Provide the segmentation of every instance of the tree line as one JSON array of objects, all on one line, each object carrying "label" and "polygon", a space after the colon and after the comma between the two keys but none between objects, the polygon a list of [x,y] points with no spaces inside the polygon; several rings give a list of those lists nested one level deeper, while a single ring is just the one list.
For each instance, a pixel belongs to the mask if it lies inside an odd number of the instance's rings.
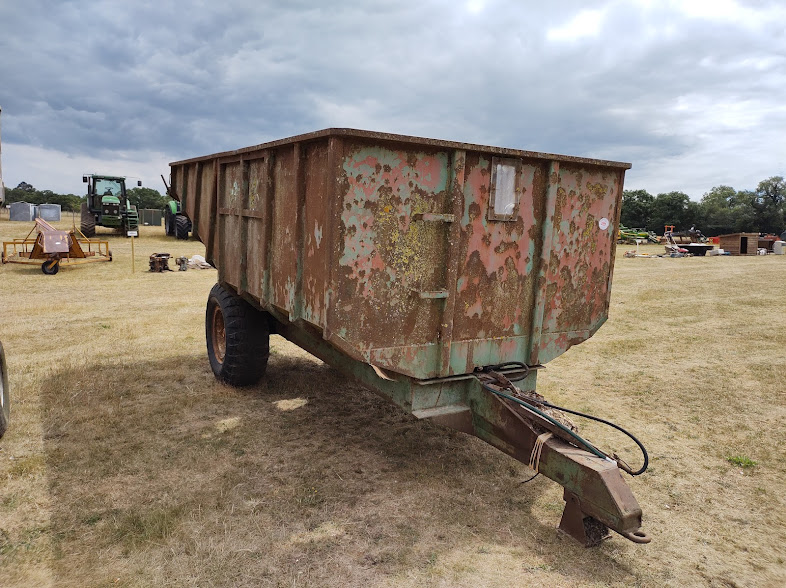
[{"label": "tree line", "polygon": [[653,196],[645,190],[624,190],[623,195],[620,223],[629,228],[640,228],[663,235],[665,225],[674,225],[677,231],[686,230],[694,226],[707,236],[744,232],[781,234],[786,228],[786,182],[782,176],[774,176],[760,182],[755,190],[736,190],[729,186],[718,186],[705,193],[699,202],[692,201],[685,193],[676,191]]},{"label": "tree line", "polygon": [[[72,194],[59,194],[49,190],[38,190],[26,182],[22,182],[15,188],[5,190],[6,204],[10,204],[14,202],[27,202],[33,204],[60,204],[63,211],[79,212],[86,197]],[[165,207],[169,198],[152,188],[136,187],[127,190],[128,200],[139,209],[161,209]]]}]

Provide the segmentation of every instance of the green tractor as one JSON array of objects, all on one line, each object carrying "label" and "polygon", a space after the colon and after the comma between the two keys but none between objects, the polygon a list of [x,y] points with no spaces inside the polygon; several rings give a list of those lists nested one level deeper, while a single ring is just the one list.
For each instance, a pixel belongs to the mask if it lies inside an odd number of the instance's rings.
[{"label": "green tractor", "polygon": [[192,223],[183,210],[181,202],[168,185],[163,175],[161,175],[167,194],[170,198],[164,210],[165,232],[167,236],[174,236],[178,239],[187,240],[192,229]]},{"label": "green tractor", "polygon": [[[87,237],[94,237],[96,225],[117,229],[125,235],[130,231],[138,231],[139,222],[137,209],[128,199],[126,194],[125,177],[120,177],[94,174],[83,176],[83,182],[88,184],[86,201],[82,203],[80,228],[82,233]],[[136,183],[141,187],[141,180]]]},{"label": "green tractor", "polygon": [[176,200],[170,200],[165,207],[165,225],[166,235],[175,237],[183,240],[188,239],[190,233],[192,229],[192,223],[182,210],[182,206],[180,202]]}]

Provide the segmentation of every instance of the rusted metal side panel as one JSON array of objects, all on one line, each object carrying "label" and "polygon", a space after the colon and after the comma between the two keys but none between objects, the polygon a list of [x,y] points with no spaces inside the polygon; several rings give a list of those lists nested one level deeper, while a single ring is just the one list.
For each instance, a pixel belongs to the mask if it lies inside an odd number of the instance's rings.
[{"label": "rusted metal side panel", "polygon": [[383,145],[354,142],[346,145],[341,172],[346,190],[342,195],[340,258],[337,265],[336,303],[332,310],[339,337],[366,356],[371,363],[399,371],[411,371],[436,375],[439,365],[438,335],[446,290],[447,224],[428,215],[443,215],[451,211],[448,189],[450,153],[446,151],[416,150],[411,146]]},{"label": "rusted metal side panel", "polygon": [[176,165],[172,164],[171,171],[171,188],[174,194],[176,194],[182,204],[183,198],[186,193],[186,181],[187,175],[186,171],[189,165],[193,164],[183,163]]},{"label": "rusted metal side panel", "polygon": [[265,299],[264,288],[264,278],[267,271],[267,252],[269,246],[266,239],[265,224],[270,221],[267,211],[267,200],[269,196],[268,183],[268,170],[265,151],[244,158],[243,165],[245,180],[248,186],[242,211],[244,256],[243,257],[243,274],[241,278],[243,290],[249,293],[254,298],[264,303]]},{"label": "rusted metal side panel", "polygon": [[325,327],[325,305],[326,291],[329,280],[329,268],[327,260],[328,243],[326,239],[330,208],[329,187],[331,174],[328,169],[328,141],[305,145],[304,172],[306,203],[304,211],[301,291],[303,297],[301,314],[304,320],[319,327]]},{"label": "rusted metal side panel", "polygon": [[607,320],[610,295],[610,280],[616,241],[615,236],[622,183],[622,172],[564,163],[559,167],[554,216],[544,221],[554,226],[550,245],[551,255],[545,272],[546,292],[546,304],[536,360],[542,364],[565,352],[568,348],[589,338]]},{"label": "rusted metal side panel", "polygon": [[[324,302],[325,308],[323,334],[324,339],[337,348],[342,349],[343,342],[335,332],[341,328],[335,321],[336,313],[332,311],[336,304],[338,275],[337,262],[340,258],[343,246],[343,240],[340,229],[341,217],[343,210],[343,195],[347,190],[347,179],[339,173],[343,157],[344,143],[341,137],[332,136],[328,138],[326,167],[328,171],[327,186],[327,203],[326,212],[327,218],[325,229],[327,282]],[[356,358],[356,354],[350,354],[350,357]]]},{"label": "rusted metal side panel", "polygon": [[447,243],[445,291],[448,295],[442,308],[442,314],[438,336],[440,345],[439,376],[447,376],[452,374],[451,357],[452,345],[454,338],[455,316],[457,304],[457,296],[459,273],[458,267],[463,243],[461,227],[458,221],[464,209],[464,198],[463,191],[466,175],[466,163],[467,159],[465,150],[455,149],[452,154],[450,169],[449,188],[447,196],[452,217],[449,229]]},{"label": "rusted metal side panel", "polygon": [[524,160],[518,169],[517,180],[519,202],[517,212],[511,220],[490,220],[492,167],[495,158],[483,153],[468,154],[461,231],[461,260],[456,293],[457,301],[454,319],[454,340],[451,351],[451,374],[470,373],[475,366],[492,364],[524,357],[530,335],[537,260],[542,249],[541,228],[545,190],[546,162]]},{"label": "rusted metal side panel", "polygon": [[276,149],[273,167],[273,208],[271,246],[272,252],[270,274],[270,303],[286,314],[291,315],[295,309],[295,301],[297,274],[297,228],[299,220],[299,212],[296,179],[296,162],[294,145],[287,145]]},{"label": "rusted metal side panel", "polygon": [[218,161],[214,160],[202,163],[202,188],[197,195],[198,201],[194,203],[197,212],[192,220],[192,228],[194,236],[205,244],[205,255],[209,261],[218,255],[217,239],[218,235],[218,184]]},{"label": "rusted metal side panel", "polygon": [[245,188],[242,162],[237,158],[219,160],[218,195],[218,220],[220,234],[225,236],[232,235],[234,238],[223,238],[218,240],[218,257],[217,262],[223,280],[239,290],[243,290],[241,283],[241,267],[243,258],[244,246],[240,239],[242,228],[241,214]]},{"label": "rusted metal side panel", "polygon": [[187,167],[185,171],[187,178],[183,201],[182,200],[183,209],[188,217],[192,219],[196,218],[197,209],[196,206],[198,195],[201,191],[202,187],[201,163],[195,163]]},{"label": "rusted metal side panel", "polygon": [[199,181],[200,189],[196,192],[197,198],[193,203],[194,213],[188,217],[192,220],[192,230],[194,235],[206,245],[210,250],[211,236],[213,229],[213,218],[216,213],[215,193],[216,187],[216,175],[215,161],[197,163],[199,170]]}]

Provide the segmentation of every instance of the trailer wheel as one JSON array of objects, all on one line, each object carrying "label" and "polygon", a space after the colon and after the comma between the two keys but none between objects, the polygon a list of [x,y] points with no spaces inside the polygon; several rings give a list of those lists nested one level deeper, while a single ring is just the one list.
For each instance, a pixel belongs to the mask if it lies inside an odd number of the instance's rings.
[{"label": "trailer wheel", "polygon": [[265,373],[269,354],[269,329],[266,313],[256,310],[246,301],[217,283],[212,289],[208,299],[206,311],[206,336],[208,356],[212,370],[217,379],[233,386],[242,387],[256,384]]},{"label": "trailer wheel", "polygon": [[190,228],[190,221],[185,215],[179,214],[175,216],[175,235],[177,239],[184,240],[188,239]]},{"label": "trailer wheel", "polygon": [[8,382],[8,372],[2,343],[0,343],[0,439],[7,430],[10,418],[10,390]]},{"label": "trailer wheel", "polygon": [[95,236],[95,231],[96,223],[94,215],[89,210],[87,202],[82,202],[81,208],[80,229],[84,236],[90,238]]},{"label": "trailer wheel", "polygon": [[41,267],[42,271],[45,275],[54,275],[58,273],[60,264],[58,258],[53,260],[48,260],[42,263]]}]

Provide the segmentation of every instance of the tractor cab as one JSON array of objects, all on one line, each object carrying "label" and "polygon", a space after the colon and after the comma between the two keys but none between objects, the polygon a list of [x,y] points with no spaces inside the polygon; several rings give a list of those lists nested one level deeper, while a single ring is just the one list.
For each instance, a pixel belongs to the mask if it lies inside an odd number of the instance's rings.
[{"label": "tractor cab", "polygon": [[103,177],[93,176],[88,186],[88,192],[94,205],[93,208],[102,208],[102,214],[115,217],[120,217],[120,212],[121,202],[125,202],[126,198],[125,185],[125,178]]},{"label": "tractor cab", "polygon": [[88,184],[87,195],[91,202],[91,208],[97,208],[104,203],[113,203],[118,204],[126,198],[125,178],[119,177],[105,177],[92,175],[94,176],[84,176],[82,180]]}]

